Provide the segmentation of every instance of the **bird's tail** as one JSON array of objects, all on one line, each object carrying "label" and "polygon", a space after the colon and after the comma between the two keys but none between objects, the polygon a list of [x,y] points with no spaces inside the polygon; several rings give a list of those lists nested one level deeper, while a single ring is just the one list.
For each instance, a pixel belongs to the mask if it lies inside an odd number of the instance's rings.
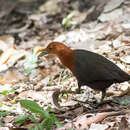
[{"label": "bird's tail", "polygon": [[122,80],[125,81],[129,81],[130,79],[130,74],[129,76],[126,72],[123,76]]}]

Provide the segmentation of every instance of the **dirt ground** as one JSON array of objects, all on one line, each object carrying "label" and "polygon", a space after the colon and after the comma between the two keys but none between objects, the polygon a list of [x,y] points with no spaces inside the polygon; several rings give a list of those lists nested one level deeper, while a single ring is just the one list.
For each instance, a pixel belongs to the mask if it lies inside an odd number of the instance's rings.
[{"label": "dirt ground", "polygon": [[[62,42],[73,49],[83,49],[98,53],[99,54],[104,56],[118,65],[121,69],[130,74],[130,0],[59,0],[0,0],[0,130],[17,130],[14,128],[21,129],[29,129],[37,124],[32,121],[32,119],[22,120],[24,122],[16,123],[15,118],[26,114],[30,114],[30,111],[23,109],[19,101],[23,99],[28,99],[37,102],[45,111],[48,107],[52,107],[50,113],[55,114],[58,119],[63,125],[59,128],[55,125],[50,129],[55,130],[99,130],[97,129],[106,130],[130,130],[130,81],[118,84],[113,84],[107,91],[107,95],[105,99],[107,101],[99,105],[101,97],[101,93],[93,90],[86,86],[82,86],[82,90],[80,94],[73,93],[78,87],[76,79],[68,69],[62,65],[58,58],[52,55],[46,55],[39,58],[39,53],[41,49],[46,47],[50,42],[55,41]],[[38,123],[41,121],[40,117],[36,116]],[[37,128],[37,130],[41,130],[44,128]]]}]

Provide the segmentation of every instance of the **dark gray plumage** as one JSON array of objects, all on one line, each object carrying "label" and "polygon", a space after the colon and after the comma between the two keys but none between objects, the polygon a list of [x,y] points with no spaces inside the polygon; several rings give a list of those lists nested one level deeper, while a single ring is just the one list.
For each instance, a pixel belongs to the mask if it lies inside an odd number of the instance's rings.
[{"label": "dark gray plumage", "polygon": [[76,77],[78,81],[79,87],[83,85],[86,85],[93,89],[102,91],[102,101],[105,96],[106,90],[106,89],[114,83],[119,83],[130,80],[130,75],[129,75],[122,70],[115,64],[109,60],[104,57],[100,55],[89,51],[83,50],[73,50],[75,51],[74,68],[74,74]]}]

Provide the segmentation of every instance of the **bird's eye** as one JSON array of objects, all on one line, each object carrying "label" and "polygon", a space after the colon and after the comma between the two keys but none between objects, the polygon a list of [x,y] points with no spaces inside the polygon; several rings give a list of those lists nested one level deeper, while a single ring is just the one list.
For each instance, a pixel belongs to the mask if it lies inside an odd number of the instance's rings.
[{"label": "bird's eye", "polygon": [[56,45],[53,45],[53,47],[51,47],[51,49],[56,50],[57,46],[56,48]]},{"label": "bird's eye", "polygon": [[47,48],[50,50],[53,48],[51,47]]},{"label": "bird's eye", "polygon": [[52,51],[56,50],[56,46],[54,44],[53,46],[49,46],[48,49],[49,50],[51,51],[54,50]]},{"label": "bird's eye", "polygon": [[56,45],[53,45],[53,48],[56,48]]}]

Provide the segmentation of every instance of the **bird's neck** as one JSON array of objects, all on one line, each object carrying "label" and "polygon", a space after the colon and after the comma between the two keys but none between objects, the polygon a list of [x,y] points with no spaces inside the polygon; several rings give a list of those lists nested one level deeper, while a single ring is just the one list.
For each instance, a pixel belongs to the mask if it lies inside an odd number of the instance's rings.
[{"label": "bird's neck", "polygon": [[73,72],[74,72],[74,51],[69,48],[69,49],[64,50],[66,51],[62,51],[62,53],[58,55],[59,58],[63,65],[64,65],[68,68]]}]

